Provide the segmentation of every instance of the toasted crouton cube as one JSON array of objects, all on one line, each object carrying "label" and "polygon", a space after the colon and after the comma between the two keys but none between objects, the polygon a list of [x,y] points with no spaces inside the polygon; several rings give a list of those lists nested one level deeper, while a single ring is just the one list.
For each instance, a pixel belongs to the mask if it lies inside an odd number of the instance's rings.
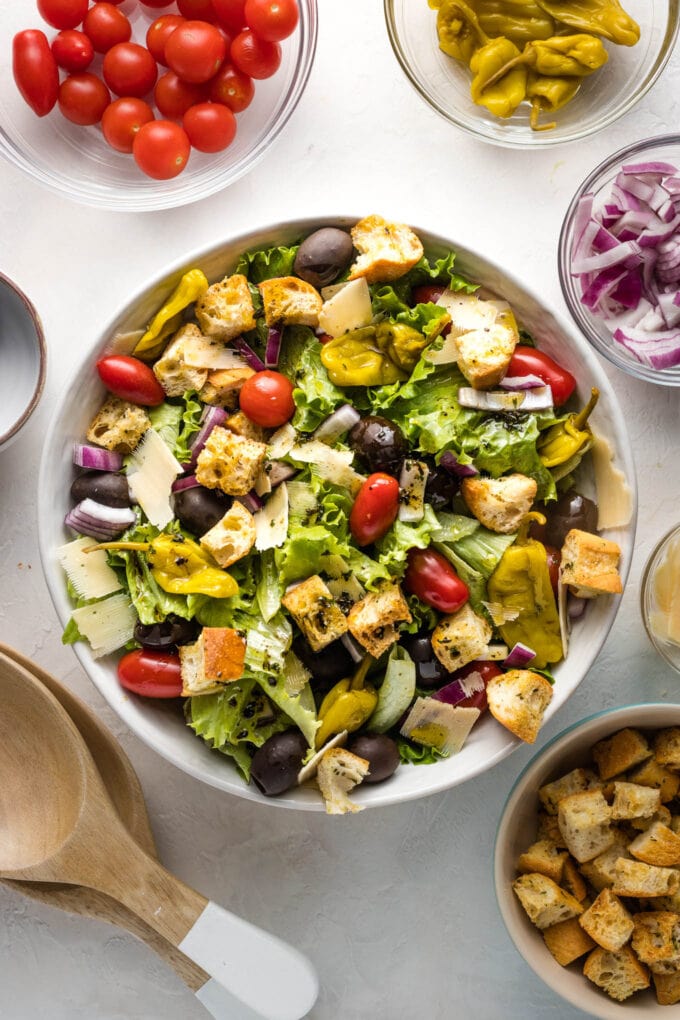
[{"label": "toasted crouton cube", "polygon": [[648,818],[654,815],[661,805],[660,790],[624,781],[614,781],[614,796],[612,806],[612,818],[616,820]]},{"label": "toasted crouton cube", "polygon": [[153,366],[153,372],[168,396],[180,396],[187,390],[200,390],[204,385],[208,376],[208,370],[203,368],[191,367],[186,364],[184,357],[187,342],[193,339],[202,339],[202,335],[196,324],[188,323],[181,328],[174,336],[160,357]]},{"label": "toasted crouton cube", "polygon": [[245,495],[252,489],[266,456],[267,446],[239,436],[218,425],[211,432],[197,460],[196,477],[200,484],[210,489],[219,489],[229,495]]},{"label": "toasted crouton cube", "polygon": [[294,276],[269,278],[258,285],[262,297],[266,324],[270,327],[289,325],[304,325],[317,328],[323,302],[319,293],[311,284]]},{"label": "toasted crouton cube", "polygon": [[606,992],[611,998],[621,1002],[628,998],[637,991],[649,987],[650,982],[648,970],[640,963],[631,949],[626,945],[616,952],[612,952],[599,947],[592,951],[585,963],[583,973],[588,979]]},{"label": "toasted crouton cube", "polygon": [[262,443],[266,442],[265,430],[259,425],[252,421],[240,410],[228,416],[223,426],[238,435]]},{"label": "toasted crouton cube", "polygon": [[572,529],[567,534],[563,543],[560,572],[563,584],[568,585],[574,594],[580,597],[588,598],[601,594],[619,594],[623,591],[622,581],[618,569],[621,550],[617,543],[578,529]]},{"label": "toasted crouton cube", "polygon": [[643,734],[636,730],[628,728],[618,732],[611,737],[600,741],[593,746],[592,753],[593,758],[597,765],[601,780],[606,780],[618,775],[650,757],[652,752]]},{"label": "toasted crouton cube", "polygon": [[657,1000],[660,1005],[670,1005],[680,1003],[680,970],[667,974],[652,973],[652,978],[654,983]]},{"label": "toasted crouton cube", "polygon": [[512,887],[533,924],[542,929],[549,927],[561,921],[580,915],[583,911],[583,906],[573,897],[562,889],[551,879],[540,873],[522,875],[513,881]]},{"label": "toasted crouton cube", "polygon": [[605,888],[613,887],[617,863],[620,858],[630,858],[627,847],[628,841],[623,833],[614,829],[614,841],[610,847],[590,861],[580,864],[580,871],[594,889],[600,891]]},{"label": "toasted crouton cube", "polygon": [[397,623],[409,623],[412,618],[408,605],[398,584],[385,583],[352,606],[347,617],[348,628],[353,637],[375,658],[379,658],[398,638]]},{"label": "toasted crouton cube", "polygon": [[548,839],[560,848],[567,848],[559,828],[556,815],[551,815],[543,811],[539,811],[538,816],[537,834],[536,836],[537,840]]},{"label": "toasted crouton cube", "polygon": [[567,966],[594,948],[596,944],[580,926],[578,918],[574,917],[558,923],[542,931],[546,946],[558,963],[562,966]]},{"label": "toasted crouton cube", "polygon": [[542,840],[534,843],[519,857],[517,864],[517,870],[522,874],[537,872],[546,875],[558,884],[561,884],[565,862],[568,856],[567,851],[558,849],[556,845],[548,840]]},{"label": "toasted crouton cube", "polygon": [[332,594],[320,576],[314,575],[290,589],[282,599],[282,604],[291,614],[314,651],[319,651],[348,631],[348,624],[346,618],[334,600]]},{"label": "toasted crouton cube", "polygon": [[204,627],[197,641],[190,645],[180,646],[179,651],[183,687],[181,696],[190,696],[214,693],[224,689],[225,684],[231,681],[240,679],[243,674],[246,646],[246,641],[243,635],[231,628],[210,628]]},{"label": "toasted crouton cube", "polygon": [[667,806],[661,805],[657,811],[652,815],[648,817],[641,817],[630,819],[628,823],[630,829],[642,832],[648,830],[653,825],[658,822],[668,827],[673,831],[671,823],[673,819]]},{"label": "toasted crouton cube", "polygon": [[564,863],[563,873],[561,885],[576,898],[579,902],[583,902],[586,898],[587,894],[587,887],[585,882],[578,869],[576,862],[569,855]]},{"label": "toasted crouton cube", "polygon": [[431,638],[433,651],[437,658],[448,671],[452,672],[483,655],[492,636],[492,629],[487,620],[474,612],[469,603],[465,603],[457,612],[442,617],[433,632]]},{"label": "toasted crouton cube", "polygon": [[144,408],[111,395],[104,403],[90,424],[87,433],[88,441],[112,451],[127,455],[135,449],[144,434],[151,426],[150,418]]},{"label": "toasted crouton cube", "polygon": [[680,727],[672,727],[659,731],[656,735],[653,742],[655,759],[658,764],[672,770],[680,770]]},{"label": "toasted crouton cube", "polygon": [[518,472],[498,478],[483,478],[479,476],[464,478],[461,484],[461,495],[471,513],[488,529],[498,533],[511,533],[517,530],[530,510],[537,492],[537,484],[535,480]]},{"label": "toasted crouton cube", "polygon": [[255,542],[256,534],[256,529],[253,516],[240,502],[234,501],[233,505],[225,514],[222,519],[200,538],[200,546],[208,551],[219,566],[224,570],[248,554]]},{"label": "toasted crouton cube", "polygon": [[487,389],[497,385],[506,373],[517,344],[518,336],[516,331],[500,323],[485,328],[468,331],[457,337],[455,343],[458,355],[458,367],[474,389]]},{"label": "toasted crouton cube", "polygon": [[605,888],[598,895],[592,904],[579,918],[579,923],[596,943],[606,949],[614,952],[619,950],[629,939],[634,929],[633,918],[617,896],[613,894],[609,888]]},{"label": "toasted crouton cube", "polygon": [[662,804],[672,801],[676,796],[680,787],[680,776],[657,763],[654,759],[650,757],[629,774],[630,781],[643,786],[659,789]]},{"label": "toasted crouton cube", "polygon": [[494,718],[520,739],[528,743],[534,743],[542,723],[544,713],[552,698],[553,692],[552,686],[543,676],[530,670],[509,670],[490,680],[486,690],[489,709]]},{"label": "toasted crouton cube", "polygon": [[673,895],[680,885],[680,872],[672,868],[660,867],[620,857],[615,865],[612,891],[621,896],[633,896],[649,898]]},{"label": "toasted crouton cube", "polygon": [[654,865],[670,867],[680,865],[680,835],[676,834],[667,826],[657,821],[633,840],[629,845],[629,851],[633,857],[646,863]]},{"label": "toasted crouton cube", "polygon": [[559,802],[562,798],[571,794],[591,789],[601,788],[602,784],[595,773],[591,769],[576,768],[563,776],[541,787],[538,792],[539,798],[545,809],[550,814],[557,815]]},{"label": "toasted crouton cube", "polygon": [[668,911],[646,911],[635,914],[633,918],[634,926],[631,943],[633,949],[641,961],[649,966],[652,971],[658,973],[670,973],[680,970],[680,914]]},{"label": "toasted crouton cube", "polygon": [[371,215],[359,221],[351,230],[352,241],[356,249],[360,254],[350,268],[349,281],[363,276],[370,283],[392,281],[404,275],[419,261],[424,252],[422,244],[417,236],[408,226],[388,221],[378,215]]},{"label": "toasted crouton cube", "polygon": [[199,397],[203,402],[211,405],[231,408],[236,406],[240,390],[246,381],[255,374],[253,369],[246,367],[241,368],[219,369],[208,373],[206,381],[199,392]]},{"label": "toasted crouton cube", "polygon": [[207,336],[217,338],[225,342],[233,339],[242,333],[254,329],[256,325],[253,302],[246,277],[240,274],[234,274],[212,284],[196,303],[195,312],[203,333]]},{"label": "toasted crouton cube", "polygon": [[317,773],[317,781],[325,802],[327,814],[342,814],[359,811],[363,808],[351,801],[348,794],[355,787],[370,773],[369,761],[341,747],[334,747],[324,753],[319,763]]},{"label": "toasted crouton cube", "polygon": [[569,795],[559,802],[558,817],[559,825],[570,852],[580,863],[590,861],[609,848],[615,842],[615,833],[610,824],[611,810],[601,791],[596,789]]}]

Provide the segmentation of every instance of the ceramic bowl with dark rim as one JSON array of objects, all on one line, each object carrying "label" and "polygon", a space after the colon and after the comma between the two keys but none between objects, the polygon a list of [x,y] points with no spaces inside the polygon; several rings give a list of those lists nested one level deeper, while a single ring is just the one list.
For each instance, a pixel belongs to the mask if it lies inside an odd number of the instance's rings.
[{"label": "ceramic bowl with dark rim", "polygon": [[0,362],[4,384],[2,400],[0,404],[0,450],[16,438],[38,404],[44,386],[46,367],[46,348],[41,321],[32,303],[22,290],[6,276],[0,272]]}]

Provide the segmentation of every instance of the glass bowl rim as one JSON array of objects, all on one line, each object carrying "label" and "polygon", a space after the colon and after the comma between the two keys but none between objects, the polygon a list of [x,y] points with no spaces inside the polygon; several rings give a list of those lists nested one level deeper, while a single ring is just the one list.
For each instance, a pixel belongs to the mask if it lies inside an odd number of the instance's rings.
[{"label": "glass bowl rim", "polygon": [[680,648],[679,650],[679,662],[674,662],[652,630],[648,617],[646,603],[648,586],[651,581],[652,568],[656,566],[656,562],[663,548],[670,539],[676,536],[680,536],[680,521],[667,531],[658,541],[650,553],[646,561],[640,583],[640,607],[643,624],[648,638],[654,649],[670,667],[680,674]]}]

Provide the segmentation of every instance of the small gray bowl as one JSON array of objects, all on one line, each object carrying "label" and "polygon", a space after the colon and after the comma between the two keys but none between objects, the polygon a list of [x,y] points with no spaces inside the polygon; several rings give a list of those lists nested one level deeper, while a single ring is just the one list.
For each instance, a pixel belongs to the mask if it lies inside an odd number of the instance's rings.
[{"label": "small gray bowl", "polygon": [[41,321],[33,305],[24,293],[6,276],[0,272],[0,362],[3,379],[6,383],[0,407],[0,450],[15,439],[37,405],[44,387],[46,364],[46,348]]}]

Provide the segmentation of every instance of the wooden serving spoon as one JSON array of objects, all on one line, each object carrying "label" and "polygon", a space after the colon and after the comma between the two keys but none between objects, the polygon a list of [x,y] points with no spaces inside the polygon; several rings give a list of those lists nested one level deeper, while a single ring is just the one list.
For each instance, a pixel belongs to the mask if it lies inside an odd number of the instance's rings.
[{"label": "wooden serving spoon", "polygon": [[108,895],[126,907],[213,976],[208,993],[197,997],[211,1009],[213,991],[226,992],[238,1016],[259,1015],[273,1020],[299,1020],[313,1007],[318,991],[318,981],[309,960],[291,946],[212,903],[168,872],[135,842],[119,818],[80,733],[60,703],[30,672],[4,656],[0,657],[0,775],[0,878],[82,885]]},{"label": "wooden serving spoon", "polygon": [[[30,672],[53,694],[68,713],[82,735],[122,821],[138,844],[151,855],[158,857],[149,821],[143,794],[137,775],[122,748],[89,707],[50,674],[17,650],[0,642],[0,656],[11,660]],[[210,980],[210,976],[126,908],[105,894],[77,885],[39,883],[0,878],[1,883],[20,892],[27,897],[73,914],[95,918],[126,929],[144,942],[168,964],[195,994]]]}]

